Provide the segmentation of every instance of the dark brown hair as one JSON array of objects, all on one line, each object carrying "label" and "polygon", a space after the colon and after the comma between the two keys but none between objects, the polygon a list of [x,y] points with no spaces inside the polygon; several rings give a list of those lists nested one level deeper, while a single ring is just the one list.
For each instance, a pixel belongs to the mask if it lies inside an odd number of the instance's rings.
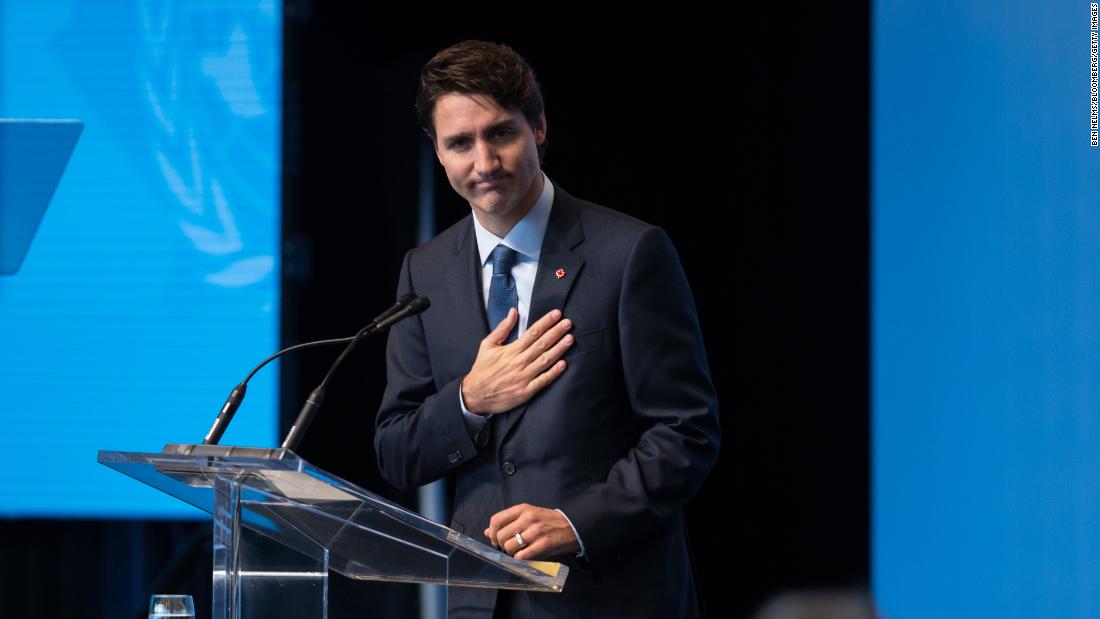
[{"label": "dark brown hair", "polygon": [[[419,125],[435,141],[434,111],[437,100],[445,94],[454,93],[489,96],[503,109],[522,112],[532,129],[540,128],[540,114],[544,112],[544,103],[539,84],[531,67],[520,55],[506,45],[468,39],[439,51],[422,69],[416,104]],[[541,163],[547,144],[545,140],[538,148]]]}]

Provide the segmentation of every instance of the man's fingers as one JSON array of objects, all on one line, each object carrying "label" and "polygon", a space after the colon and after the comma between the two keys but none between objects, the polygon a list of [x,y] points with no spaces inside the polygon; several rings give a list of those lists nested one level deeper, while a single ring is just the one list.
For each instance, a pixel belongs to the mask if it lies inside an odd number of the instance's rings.
[{"label": "man's fingers", "polygon": [[524,539],[524,544],[521,546],[516,538],[515,532],[509,532],[506,536],[498,534],[498,542],[502,551],[509,555],[514,556],[521,551],[534,545],[540,539],[539,532],[535,529],[529,527],[520,532]]},{"label": "man's fingers", "polygon": [[527,505],[525,504],[518,504],[498,512],[491,516],[489,526],[484,532],[494,546],[499,546],[497,539],[499,531],[513,522],[520,516]]},{"label": "man's fingers", "polygon": [[[521,359],[524,364],[531,364],[566,337],[573,324],[569,318],[564,318],[553,324],[535,339],[526,344]],[[546,363],[538,371],[546,368],[552,360]],[[527,330],[524,335],[531,331]]]},{"label": "man's fingers", "polygon": [[565,370],[568,363],[564,360],[560,359],[548,369],[534,378],[529,382],[527,387],[528,397],[531,397],[546,387],[559,377]]},{"label": "man's fingers", "polygon": [[516,533],[521,533],[527,531],[532,525],[532,521],[534,517],[534,508],[525,510],[517,517],[505,525],[501,526],[496,529],[495,535],[498,545],[502,548],[506,547],[519,546],[515,539]]},{"label": "man's fingers", "polygon": [[[517,523],[532,506],[525,503],[512,506],[493,515],[490,519],[490,523],[484,533],[492,545],[504,552],[507,552],[505,545],[508,539],[502,535],[503,530],[510,527],[515,529]],[[509,534],[514,538],[514,533]]]},{"label": "man's fingers", "polygon": [[518,341],[522,343],[522,348],[527,349],[545,333],[558,323],[562,316],[561,310],[555,309],[546,314],[533,324],[529,324],[528,327]]},{"label": "man's fingers", "polygon": [[497,345],[501,345],[507,340],[508,336],[516,325],[518,318],[518,311],[514,308],[510,308],[508,313],[504,319],[496,326],[486,339],[492,343]]},{"label": "man's fingers", "polygon": [[518,560],[527,560],[536,558],[545,552],[549,545],[549,537],[542,537],[537,540],[525,546],[512,556]]},{"label": "man's fingers", "polygon": [[565,332],[559,325],[552,329],[538,341],[538,346],[528,349],[529,356],[523,360],[528,364],[527,371],[529,375],[533,377],[543,372],[563,356],[575,340],[574,336]]}]

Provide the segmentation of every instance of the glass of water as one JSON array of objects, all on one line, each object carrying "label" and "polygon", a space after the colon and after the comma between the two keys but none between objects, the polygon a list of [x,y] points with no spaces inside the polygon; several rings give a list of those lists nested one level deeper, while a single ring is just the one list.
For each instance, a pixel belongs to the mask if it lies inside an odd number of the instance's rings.
[{"label": "glass of water", "polygon": [[194,619],[195,615],[193,599],[190,595],[177,595],[155,594],[150,599],[148,619]]}]

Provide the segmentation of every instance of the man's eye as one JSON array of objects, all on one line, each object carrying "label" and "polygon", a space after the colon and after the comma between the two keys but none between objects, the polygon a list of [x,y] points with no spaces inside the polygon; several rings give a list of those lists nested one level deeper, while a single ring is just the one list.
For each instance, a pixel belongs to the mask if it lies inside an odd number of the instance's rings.
[{"label": "man's eye", "polygon": [[510,128],[501,128],[503,129],[498,129],[495,133],[496,136],[502,138],[506,137],[511,136],[513,132]]},{"label": "man's eye", "polygon": [[461,150],[467,146],[467,140],[456,140],[451,142],[450,147],[455,150]]}]

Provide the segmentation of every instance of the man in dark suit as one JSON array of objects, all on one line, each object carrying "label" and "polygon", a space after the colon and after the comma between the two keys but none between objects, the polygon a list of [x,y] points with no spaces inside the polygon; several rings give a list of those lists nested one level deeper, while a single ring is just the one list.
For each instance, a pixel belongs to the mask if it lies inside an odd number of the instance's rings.
[{"label": "man in dark suit", "polygon": [[539,87],[529,66],[507,46],[468,41],[441,51],[423,68],[417,108],[452,187],[469,202],[473,214],[404,256],[397,295],[414,292],[432,299],[430,311],[392,327],[387,348],[388,384],[378,416],[375,442],[380,470],[388,482],[405,491],[451,474],[456,482],[452,529],[485,539],[517,559],[559,560],[572,568],[563,592],[554,594],[450,587],[447,604],[451,617],[691,617],[699,614],[681,509],[699,488],[717,457],[720,433],[717,404],[690,289],[673,246],[663,230],[623,214],[570,196],[540,170],[548,130]]}]

